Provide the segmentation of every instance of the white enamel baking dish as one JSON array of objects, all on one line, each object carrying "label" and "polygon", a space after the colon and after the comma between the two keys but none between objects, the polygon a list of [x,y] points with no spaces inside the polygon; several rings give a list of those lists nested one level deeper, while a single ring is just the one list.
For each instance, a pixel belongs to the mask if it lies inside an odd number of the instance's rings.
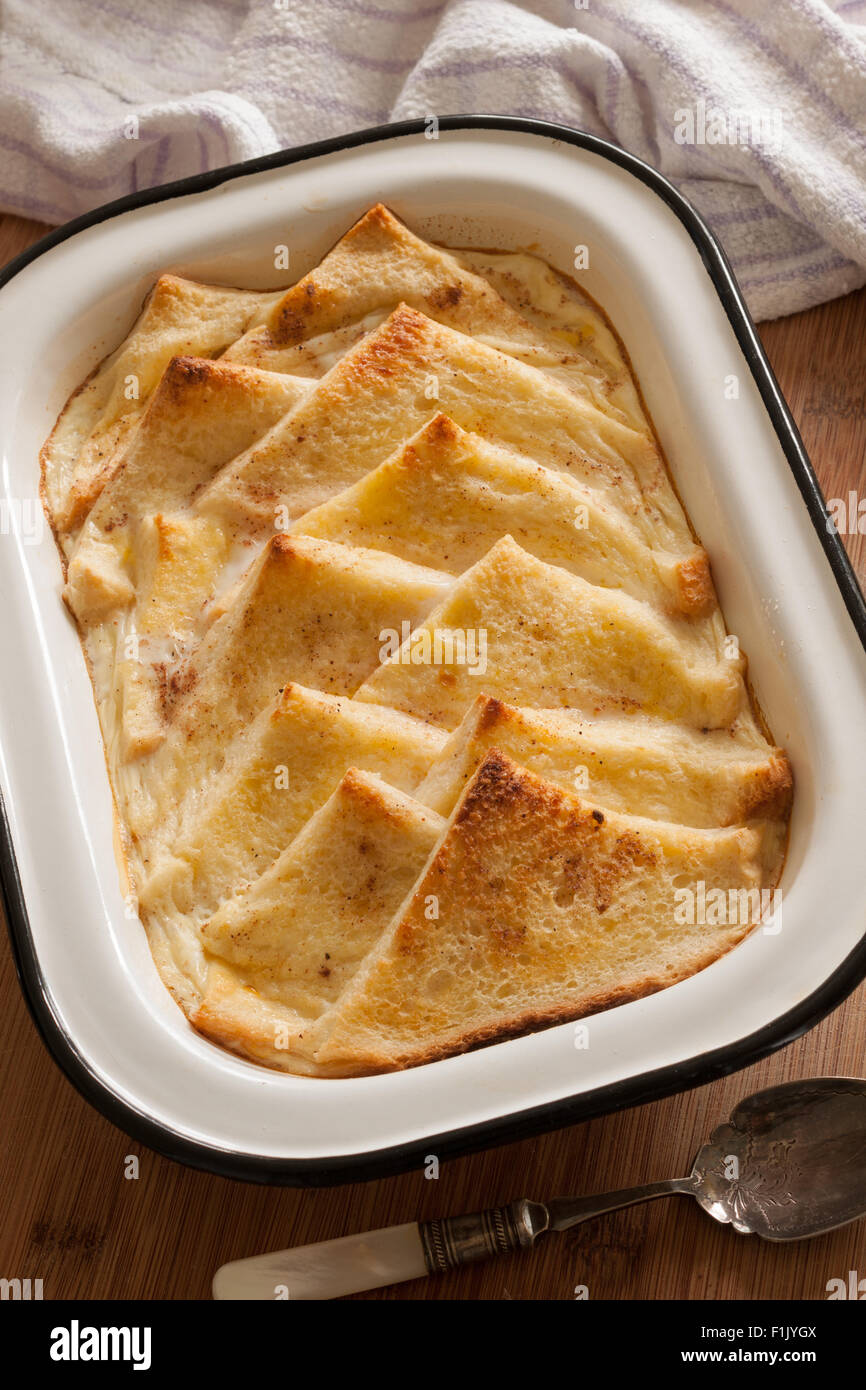
[{"label": "white enamel baking dish", "polygon": [[[544,124],[487,116],[443,119],[437,140],[425,138],[423,121],[387,127],[238,166],[112,204],[50,236],[9,267],[0,296],[0,428],[4,533],[0,539],[0,785],[4,809],[1,882],[22,983],[38,1027],[60,1066],[96,1106],[125,1130],[168,1155],[224,1174],[262,1181],[315,1184],[378,1174],[654,1098],[744,1066],[809,1028],[866,974],[866,857],[863,852],[864,726],[866,609],[837,537],[829,531],[818,486],[722,255],[695,212],[648,166],[592,137]],[[685,504],[708,550],[728,623],[749,656],[752,681],[776,737],[794,761],[796,793],[780,932],[756,932],[729,955],[683,984],[591,1019],[587,1047],[576,1047],[574,1025],[565,1025],[403,1073],[342,1081],[309,1080],[270,1072],[217,1049],[191,1029],[157,977],[140,923],[126,916],[112,845],[112,810],[93,698],[77,636],[61,604],[59,563],[51,536],[32,534],[40,447],[69,391],[128,331],[154,278],[162,269],[230,285],[273,287],[275,246],[290,246],[292,279],[312,266],[357,216],[381,199],[424,236],[455,245],[533,249],[567,272],[579,244],[590,250],[580,282],[605,307],[625,341]]]}]

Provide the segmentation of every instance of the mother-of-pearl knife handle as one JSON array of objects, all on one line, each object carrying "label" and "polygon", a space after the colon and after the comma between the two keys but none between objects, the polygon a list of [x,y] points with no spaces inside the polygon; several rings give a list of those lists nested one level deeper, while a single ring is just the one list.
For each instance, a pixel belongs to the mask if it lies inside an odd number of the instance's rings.
[{"label": "mother-of-pearl knife handle", "polygon": [[237,1261],[219,1268],[213,1282],[214,1298],[221,1300],[326,1300],[440,1272],[533,1244],[535,1237],[548,1226],[546,1208],[523,1198],[505,1207],[417,1224],[411,1223]]}]

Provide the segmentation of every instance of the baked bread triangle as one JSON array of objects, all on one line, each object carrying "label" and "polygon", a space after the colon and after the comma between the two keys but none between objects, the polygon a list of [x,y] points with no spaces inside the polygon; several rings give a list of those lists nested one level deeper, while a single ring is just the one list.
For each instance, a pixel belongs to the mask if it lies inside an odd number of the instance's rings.
[{"label": "baked bread triangle", "polygon": [[756,819],[784,823],[789,815],[793,781],[787,756],[755,731],[753,742],[744,727],[734,739],[729,729],[699,730],[639,713],[593,717],[579,710],[517,708],[481,693],[440,751],[414,794],[418,800],[447,816],[487,753],[495,748],[521,765],[594,806],[695,827],[723,827]]},{"label": "baked bread triangle", "polygon": [[593,335],[585,313],[586,305],[567,280],[559,279],[558,300],[567,294],[575,326],[564,332],[561,323],[526,313],[527,297],[509,295],[518,272],[530,273],[536,286],[544,264],[525,254],[506,279],[495,288],[489,278],[472,272],[466,258],[420,239],[384,205],[378,203],[359,219],[320,262],[267,310],[264,319],[225,351],[225,358],[270,370],[315,377],[402,302],[443,324],[531,365],[620,421],[650,433],[625,364],[612,335],[605,335],[604,354],[592,348],[598,341],[598,315]]},{"label": "baked bread triangle", "polygon": [[139,835],[150,825],[161,804],[178,805],[185,789],[222,767],[234,739],[292,681],[333,695],[352,694],[380,660],[383,630],[400,630],[426,613],[448,586],[448,577],[387,555],[328,542],[275,535],[243,577],[226,608],[186,659],[170,674],[155,667],[154,699],[164,710],[164,740],[143,772],[142,790],[147,783],[158,792],[127,810]]},{"label": "baked bread triangle", "polygon": [[444,820],[374,775],[349,768],[325,805],[318,810],[275,862],[245,892],[225,902],[200,928],[207,951],[234,967],[245,984],[307,1018],[315,1018],[336,1002],[371,948],[375,946],[418,877],[442,833]]},{"label": "baked bread triangle", "polygon": [[591,585],[559,567],[548,565],[525,552],[506,535],[458,580],[429,615],[358,689],[356,698],[393,706],[452,730],[457,726],[479,690],[518,704],[596,710],[639,710],[681,721],[694,728],[715,728],[731,724],[748,700],[742,678],[743,658],[708,655],[702,644],[687,642],[646,604],[620,591]]},{"label": "baked bread triangle", "polygon": [[594,488],[640,530],[648,544],[686,558],[695,555],[694,539],[657,447],[649,435],[625,426],[513,358],[442,325],[404,304],[345,354],[294,411],[215,480],[198,504],[216,509],[228,524],[272,528],[277,507],[291,520],[358,480],[440,410],[462,426]]},{"label": "baked bread triangle", "polygon": [[349,488],[302,515],[291,527],[291,532],[384,550],[459,575],[481,558],[503,534],[511,534],[522,548],[547,563],[558,565],[592,583],[623,590],[671,614],[695,616],[714,613],[716,601],[700,548],[685,560],[647,546],[639,530],[600,498],[594,489],[463,429],[440,412],[382,463]]},{"label": "baked bread triangle", "polygon": [[170,359],[178,355],[215,356],[229,346],[279,296],[206,285],[172,275],[162,275],[156,283],[135,326],[122,345],[103,362],[69,399],[42,451],[43,498],[56,535],[64,537],[79,526],[113,470],[116,451],[135,426]]},{"label": "baked bread triangle", "polygon": [[139,901],[148,914],[178,911],[198,921],[266,870],[325,802],[348,770],[385,778],[393,791],[411,792],[424,776],[446,739],[443,732],[392,709],[366,705],[290,683],[228,748],[225,762],[218,774],[193,789],[177,808],[164,807],[151,844],[153,867],[141,885]]},{"label": "baked bread triangle", "polygon": [[[316,1063],[349,1074],[414,1066],[524,1031],[580,1018],[662,989],[705,968],[730,949],[761,919],[761,837],[758,828],[700,830],[597,811],[491,750],[466,789],[433,856],[397,916],[329,1013],[321,1016],[311,1042]],[[716,925],[688,921],[688,893],[705,902],[718,890],[727,906],[732,893],[743,919]]]},{"label": "baked bread triangle", "polygon": [[103,620],[113,608],[131,603],[135,597],[136,529],[139,521],[187,509],[198,491],[225,465],[267,431],[303,397],[308,387],[295,379],[204,359],[176,358],[169,363],[138,424],[112,458],[112,472],[89,511],[84,526],[62,538],[70,558],[64,597],[82,626]]}]

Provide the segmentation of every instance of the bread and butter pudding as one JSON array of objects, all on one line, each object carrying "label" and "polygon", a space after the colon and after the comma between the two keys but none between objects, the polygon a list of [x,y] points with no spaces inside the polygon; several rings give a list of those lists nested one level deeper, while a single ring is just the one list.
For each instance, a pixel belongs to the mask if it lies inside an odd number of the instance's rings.
[{"label": "bread and butter pudding", "polygon": [[446,250],[423,241],[380,205],[360,219],[315,269],[286,291],[242,291],[162,275],[128,337],[69,400],[42,452],[42,492],[65,567],[64,597],[77,622],[91,672],[131,892],[162,978],[195,1028],[217,1043],[273,1067],[316,1076],[350,1076],[416,1065],[515,1034],[588,1015],[676,983],[709,965],[756,926],[781,873],[793,785],[786,755],[769,741],[746,682],[745,658],[723,624],[706,556],[679,502],[619,339],[575,285],[529,254]]}]

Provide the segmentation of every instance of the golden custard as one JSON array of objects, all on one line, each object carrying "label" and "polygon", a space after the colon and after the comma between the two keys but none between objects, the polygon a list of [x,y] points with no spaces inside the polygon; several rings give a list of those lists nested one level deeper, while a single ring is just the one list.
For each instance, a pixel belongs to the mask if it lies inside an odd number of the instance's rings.
[{"label": "golden custard", "polygon": [[706,558],[673,487],[619,339],[577,287],[528,253],[451,252],[420,240],[382,205],[359,220],[316,268],[287,290],[260,294],[161,276],[128,337],[69,400],[42,452],[43,492],[95,690],[131,889],[162,978],[193,1025],[214,1041],[271,1066],[318,1076],[345,1076],[416,1065],[494,1040],[601,1010],[682,981],[729,950],[758,923],[782,869],[792,786],[787,756],[768,741],[745,680],[745,659],[726,632]]}]

